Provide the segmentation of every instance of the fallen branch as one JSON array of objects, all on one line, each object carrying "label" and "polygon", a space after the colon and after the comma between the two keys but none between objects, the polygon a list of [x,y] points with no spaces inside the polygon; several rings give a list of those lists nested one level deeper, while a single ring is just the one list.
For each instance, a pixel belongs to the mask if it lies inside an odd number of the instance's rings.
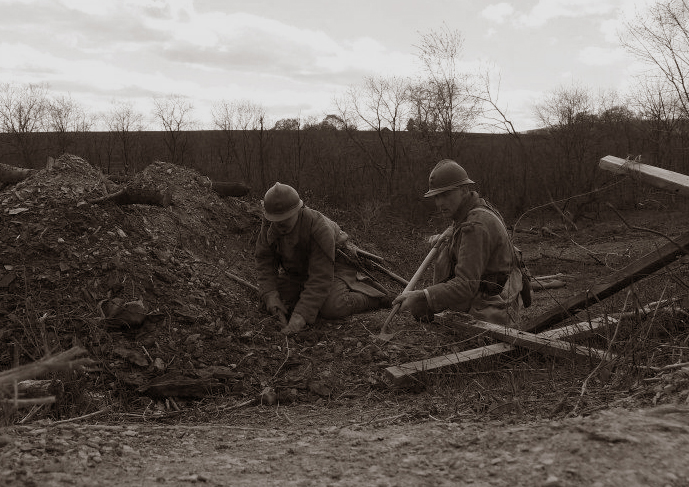
[{"label": "fallen branch", "polygon": [[248,186],[241,183],[231,182],[220,182],[213,181],[211,184],[211,189],[215,192],[222,197],[238,197],[243,196],[249,193],[250,189]]},{"label": "fallen branch", "polygon": [[87,364],[91,364],[94,362],[89,358],[76,358],[87,353],[86,350],[80,347],[74,347],[66,351],[56,355],[44,358],[36,362],[4,371],[0,373],[0,390],[4,387],[23,380],[37,378],[49,372],[64,371],[70,371]]},{"label": "fallen branch", "polygon": [[15,407],[17,409],[36,405],[51,404],[56,402],[55,396],[49,396],[47,397],[39,398],[17,399],[19,398],[4,399],[0,400],[0,404],[3,404]]},{"label": "fallen branch", "polygon": [[78,421],[84,419],[85,419],[101,414],[110,410],[111,406],[106,407],[97,411],[84,415],[78,417],[55,421],[50,423],[52,425],[65,423]]},{"label": "fallen branch", "polygon": [[227,271],[224,271],[226,275],[226,276],[243,285],[253,290],[258,293],[259,292],[259,288],[255,285]]},{"label": "fallen branch", "polygon": [[172,201],[172,193],[169,191],[163,191],[144,188],[131,188],[127,187],[118,191],[99,198],[91,199],[87,200],[88,203],[93,204],[113,203],[118,205],[141,204],[165,207],[169,206]]},{"label": "fallen branch", "polygon": [[33,169],[22,168],[0,163],[0,183],[15,184],[27,178],[37,172],[37,170]]}]

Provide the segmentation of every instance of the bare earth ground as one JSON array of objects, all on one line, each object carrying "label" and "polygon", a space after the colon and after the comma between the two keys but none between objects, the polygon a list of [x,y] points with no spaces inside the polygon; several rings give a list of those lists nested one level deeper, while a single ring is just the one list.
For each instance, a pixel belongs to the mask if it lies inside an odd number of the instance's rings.
[{"label": "bare earth ground", "polygon": [[[492,343],[488,337],[469,336],[456,325],[442,320],[423,325],[401,315],[393,322],[398,335],[388,344],[375,340],[388,310],[323,324],[288,340],[278,332],[276,324],[257,308],[255,294],[224,271],[252,282],[251,250],[259,220],[254,202],[218,198],[190,171],[161,163],[148,168],[135,182],[144,186],[170,185],[176,193],[171,207],[83,205],[85,199],[101,196],[102,179],[79,159],[63,161],[60,177],[41,175],[0,192],[0,282],[10,283],[0,290],[0,371],[11,367],[15,348],[23,363],[80,344],[99,365],[81,373],[52,377],[64,387],[54,407],[15,411],[7,408],[0,415],[0,486],[103,485],[324,485],[689,486],[689,330],[687,326],[687,258],[592,308],[590,314],[621,311],[667,297],[681,299],[675,307],[642,317],[587,343],[622,355],[625,359],[604,374],[591,364],[521,350],[470,364],[427,373],[404,387],[394,387],[384,373],[386,367]],[[523,313],[526,321],[667,241],[660,233],[674,238],[689,230],[688,213],[664,209],[623,213],[629,224],[646,229],[629,229],[614,215],[581,223],[571,232],[537,218],[521,220],[519,229],[549,227],[539,234],[517,232],[514,237],[534,275],[562,273],[567,287],[535,293],[534,305]],[[389,259],[389,269],[409,278],[428,251],[421,242],[431,229],[416,229],[394,222],[377,234],[342,214],[333,215],[362,247]],[[102,314],[102,303],[116,297],[144,302],[149,316],[140,329],[120,329]],[[204,383],[205,391],[190,390],[189,396],[156,394],[153,386],[160,377],[182,377]],[[399,292],[401,285],[385,281],[392,291]],[[584,312],[570,322],[587,319]]]}]

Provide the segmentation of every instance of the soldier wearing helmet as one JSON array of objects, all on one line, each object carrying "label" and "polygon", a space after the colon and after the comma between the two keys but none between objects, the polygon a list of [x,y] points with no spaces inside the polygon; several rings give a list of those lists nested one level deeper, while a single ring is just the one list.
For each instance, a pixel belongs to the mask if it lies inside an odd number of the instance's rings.
[{"label": "soldier wearing helmet", "polygon": [[319,212],[305,206],[297,191],[293,187],[278,182],[266,192],[263,202],[263,220],[255,251],[260,296],[268,312],[281,321],[283,334],[291,334],[300,331],[308,324],[313,324],[318,316],[327,319],[339,319],[357,313],[390,306],[390,299],[384,289],[372,279],[364,278],[350,264],[337,260],[337,249],[345,246],[348,236],[337,224]]},{"label": "soldier wearing helmet", "polygon": [[421,290],[408,291],[400,294],[392,304],[400,304],[400,311],[408,310],[418,319],[432,319],[434,313],[450,310],[468,313],[477,319],[497,324],[518,326],[518,312],[522,299],[528,307],[530,299],[529,289],[524,287],[529,281],[522,273],[523,267],[519,253],[512,243],[501,214],[473,190],[474,182],[456,161],[445,159],[437,163],[429,177],[429,189],[423,196],[433,199],[439,212],[451,222],[451,237],[440,244],[434,266],[433,285]]}]

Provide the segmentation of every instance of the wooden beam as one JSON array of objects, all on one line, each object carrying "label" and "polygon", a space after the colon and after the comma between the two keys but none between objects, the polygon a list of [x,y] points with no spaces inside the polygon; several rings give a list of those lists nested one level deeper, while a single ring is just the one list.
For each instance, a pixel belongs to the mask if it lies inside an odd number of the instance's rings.
[{"label": "wooden beam", "polygon": [[477,333],[482,333],[512,345],[518,346],[550,355],[567,358],[573,358],[577,356],[597,359],[602,361],[611,360],[615,356],[604,351],[589,347],[586,347],[563,341],[556,338],[531,333],[513,328],[477,320],[473,320],[465,322],[459,322],[457,326],[467,328]]},{"label": "wooden beam", "polygon": [[614,156],[608,155],[600,160],[599,167],[604,170],[619,174],[626,174],[646,183],[673,193],[689,197],[689,176],[631,160],[622,159]]},{"label": "wooden beam", "polygon": [[592,286],[587,290],[575,295],[533,319],[523,330],[536,333],[546,329],[558,323],[582,310],[607,298],[634,283],[650,275],[674,261],[681,255],[689,252],[689,233],[685,233],[672,241],[649,253],[619,270],[612,273],[600,282]]},{"label": "wooden beam", "polygon": [[[388,379],[397,386],[414,374],[471,361],[515,350],[517,346],[506,343],[498,343],[464,351],[458,352],[386,368],[385,372]],[[536,336],[549,339],[572,338],[580,338],[591,335],[598,330],[617,323],[617,319],[609,317],[599,317],[587,322],[583,322],[544,332]]]},{"label": "wooden beam", "polygon": [[55,355],[43,358],[36,362],[0,372],[0,391],[4,387],[9,387],[16,381],[20,381],[28,379],[34,379],[51,372],[69,370],[73,370],[83,365],[94,362],[88,358],[78,358],[88,352],[84,348],[74,346],[68,350]]},{"label": "wooden beam", "polygon": [[[491,356],[515,350],[516,346],[505,343],[499,343],[491,345],[408,363],[397,366],[388,367],[385,372],[387,376],[394,384],[398,385],[402,383],[415,373],[427,371]],[[640,309],[603,316],[596,317],[591,320],[569,325],[555,329],[543,331],[537,336],[546,338],[557,339],[565,338],[572,340],[586,338],[607,327],[614,325],[625,319],[647,314],[666,309],[671,309],[682,298],[673,298],[649,303]]]},{"label": "wooden beam", "polygon": [[250,192],[250,187],[242,183],[236,182],[229,182],[211,181],[211,189],[222,197],[238,197],[246,195]]}]

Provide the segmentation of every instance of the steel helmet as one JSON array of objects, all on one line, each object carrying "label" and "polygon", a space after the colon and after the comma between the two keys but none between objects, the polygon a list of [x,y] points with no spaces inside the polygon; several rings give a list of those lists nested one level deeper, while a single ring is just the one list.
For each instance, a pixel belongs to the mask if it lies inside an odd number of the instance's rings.
[{"label": "steel helmet", "polygon": [[430,174],[429,179],[429,189],[424,195],[424,197],[431,197],[449,190],[456,189],[461,186],[475,183],[468,176],[466,171],[455,161],[449,159],[445,159],[438,162]]},{"label": "steel helmet", "polygon": [[286,184],[276,183],[266,193],[263,202],[264,215],[267,220],[276,222],[285,220],[296,214],[303,205],[303,202],[294,188]]}]

